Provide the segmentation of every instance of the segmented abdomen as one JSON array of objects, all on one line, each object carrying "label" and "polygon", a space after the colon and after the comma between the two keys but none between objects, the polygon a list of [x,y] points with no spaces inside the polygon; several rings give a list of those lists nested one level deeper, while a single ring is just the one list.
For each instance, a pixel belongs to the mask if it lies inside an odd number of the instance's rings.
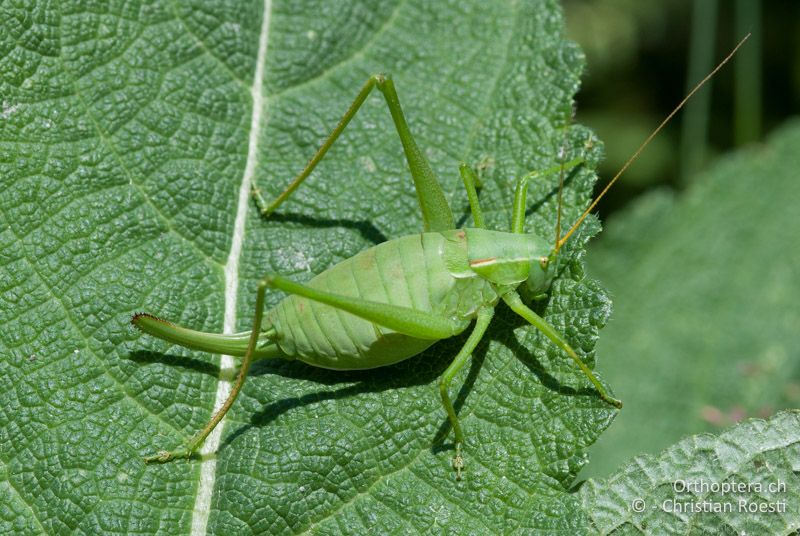
[{"label": "segmented abdomen", "polygon": [[[377,325],[335,308],[291,294],[267,314],[268,321],[277,331],[277,342],[283,352],[315,366],[346,370],[371,368],[388,365],[418,354],[436,341],[414,338]],[[375,246],[339,263],[312,279],[307,285],[318,289],[368,300],[414,308],[423,311],[433,311],[456,282],[445,265],[445,246],[448,239],[440,233],[423,233],[394,239]]]}]

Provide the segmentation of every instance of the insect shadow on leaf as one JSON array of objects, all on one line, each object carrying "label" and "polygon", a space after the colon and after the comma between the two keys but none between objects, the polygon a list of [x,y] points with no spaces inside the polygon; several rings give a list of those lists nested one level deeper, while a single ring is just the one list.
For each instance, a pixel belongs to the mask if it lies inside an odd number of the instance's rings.
[{"label": "insect shadow on leaf", "polygon": [[356,231],[367,241],[375,245],[388,241],[387,237],[369,220],[351,220],[343,219],[323,218],[296,213],[281,213],[270,216],[270,220],[279,223],[289,223],[296,224],[303,228],[335,228],[337,227]]}]

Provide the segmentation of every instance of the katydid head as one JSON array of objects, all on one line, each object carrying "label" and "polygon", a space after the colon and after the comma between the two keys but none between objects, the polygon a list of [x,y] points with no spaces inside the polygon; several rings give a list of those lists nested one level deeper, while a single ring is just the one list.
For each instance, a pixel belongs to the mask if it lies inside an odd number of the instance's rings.
[{"label": "katydid head", "polygon": [[535,234],[511,233],[471,228],[465,230],[468,246],[469,268],[481,277],[497,285],[512,286],[516,285],[526,298],[534,299],[546,295],[555,275],[554,257],[549,253],[551,246],[547,240]]},{"label": "katydid head", "polygon": [[522,296],[528,301],[538,300],[547,295],[549,291],[556,274],[556,270],[555,255],[551,254],[546,256],[542,256],[530,263],[530,270],[527,278],[520,287]]}]

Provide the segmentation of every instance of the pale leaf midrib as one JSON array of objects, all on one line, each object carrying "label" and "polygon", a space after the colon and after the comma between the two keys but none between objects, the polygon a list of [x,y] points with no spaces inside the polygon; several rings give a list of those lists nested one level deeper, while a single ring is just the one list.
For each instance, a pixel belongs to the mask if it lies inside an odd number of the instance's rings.
[{"label": "pale leaf midrib", "polygon": [[[269,39],[271,0],[264,0],[263,15],[253,82],[251,89],[252,107],[247,159],[239,191],[230,252],[224,268],[225,282],[225,303],[223,327],[224,333],[236,333],[236,310],[239,285],[239,265],[242,253],[247,212],[249,205],[251,184],[257,166],[259,134],[262,130],[261,121],[266,101],[263,91],[264,66]],[[207,528],[216,474],[216,452],[219,447],[225,423],[224,418],[207,438],[202,450],[202,454],[211,454],[203,458],[200,469],[200,477],[193,512],[191,527],[192,536],[205,535]],[[215,412],[221,407],[231,390],[231,372],[235,366],[234,357],[223,355],[220,358],[220,373],[214,408]]]}]

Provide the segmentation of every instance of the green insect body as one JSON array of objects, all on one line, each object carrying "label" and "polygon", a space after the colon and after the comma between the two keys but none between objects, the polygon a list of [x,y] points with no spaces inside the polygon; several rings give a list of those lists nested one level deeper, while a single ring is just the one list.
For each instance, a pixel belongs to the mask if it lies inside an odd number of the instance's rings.
[{"label": "green insect body", "polygon": [[[319,274],[308,283],[309,287],[373,301],[407,307],[452,319],[454,337],[464,331],[482,307],[492,307],[497,304],[504,289],[479,274],[470,264],[488,257],[476,256],[471,244],[477,242],[483,244],[485,235],[504,239],[501,245],[528,243],[534,236],[502,233],[480,229],[466,229],[410,235],[394,239],[367,249]],[[315,366],[338,370],[368,369],[390,365],[421,353],[439,339],[413,337],[360,318],[339,309],[291,294],[265,315],[265,329],[273,328],[276,332],[275,343],[285,355]],[[531,260],[526,258],[512,263],[526,273]],[[503,259],[501,246],[492,260]],[[537,267],[542,254],[534,253]],[[510,282],[518,284],[528,276],[524,273],[523,279]],[[482,262],[483,271],[491,263]]]},{"label": "green insect body", "polygon": [[[540,278],[548,271],[541,268],[541,259],[546,257],[550,246],[534,235],[504,233],[479,228],[415,234],[393,239],[367,249],[319,274],[307,283],[308,287],[352,297],[411,308],[451,319],[453,327],[452,337],[465,330],[481,308],[495,306],[502,295],[526,280]],[[337,308],[296,295],[289,295],[267,313],[254,358],[276,358],[296,359],[314,366],[337,370],[369,369],[390,365],[417,355],[439,340],[412,336],[363,319]],[[195,349],[213,352],[221,350],[216,344],[220,336],[194,332]],[[236,335],[241,344],[238,349],[226,348],[233,355],[244,355],[248,333]],[[136,321],[141,328],[146,323],[159,324],[158,320],[143,318]]]},{"label": "green insect body", "polygon": [[[181,327],[145,313],[134,314],[131,322],[144,332],[176,344],[203,351],[243,357],[231,394],[203,429],[180,448],[145,458],[145,462],[165,462],[177,457],[191,457],[232,406],[254,359],[296,359],[314,366],[337,370],[368,369],[390,365],[417,355],[438,341],[460,334],[473,324],[472,332],[439,381],[442,402],[454,432],[456,454],[452,464],[459,480],[464,466],[461,450],[465,437],[449,395],[449,383],[464,366],[488,328],[496,306],[501,300],[559,347],[578,366],[603,400],[619,409],[621,403],[610,395],[561,334],[524,303],[546,297],[555,274],[559,250],[592,210],[602,193],[564,235],[560,236],[560,200],[555,244],[524,231],[528,180],[537,176],[564,171],[584,164],[580,157],[546,170],[526,174],[517,181],[510,232],[486,230],[476,188],[476,174],[463,163],[460,168],[474,222],[474,228],[455,229],[452,213],[437,179],[410,132],[390,77],[375,74],[367,81],[346,113],[308,164],[272,203],[265,203],[260,190],[253,185],[253,197],[263,216],[268,217],[311,173],[375,87],[383,94],[405,153],[421,209],[424,232],[396,238],[370,248],[329,268],[304,285],[269,273],[258,284],[252,330],[233,334],[204,333]],[[290,294],[264,315],[266,290],[279,290]]]}]

